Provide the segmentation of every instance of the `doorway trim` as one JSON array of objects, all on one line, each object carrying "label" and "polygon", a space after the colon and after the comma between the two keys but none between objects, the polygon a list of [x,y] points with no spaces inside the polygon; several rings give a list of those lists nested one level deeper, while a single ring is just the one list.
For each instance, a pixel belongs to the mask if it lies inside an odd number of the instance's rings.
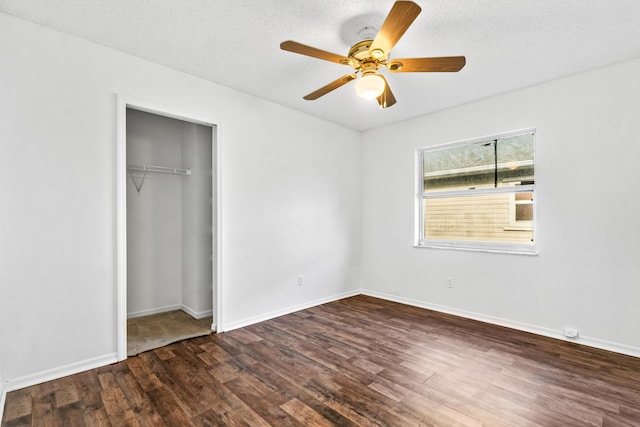
[{"label": "doorway trim", "polygon": [[183,111],[173,108],[123,95],[117,93],[116,101],[116,196],[116,337],[117,359],[121,361],[127,359],[127,236],[126,145],[126,112],[128,108],[198,124],[212,127],[212,152],[215,157],[212,162],[215,172],[212,176],[215,181],[212,187],[216,194],[211,196],[215,202],[215,217],[212,224],[212,230],[214,231],[213,248],[214,255],[213,260],[213,322],[211,326],[212,330],[222,332],[223,319],[222,288],[222,243],[221,174],[222,155],[221,132],[221,122],[214,118]]}]

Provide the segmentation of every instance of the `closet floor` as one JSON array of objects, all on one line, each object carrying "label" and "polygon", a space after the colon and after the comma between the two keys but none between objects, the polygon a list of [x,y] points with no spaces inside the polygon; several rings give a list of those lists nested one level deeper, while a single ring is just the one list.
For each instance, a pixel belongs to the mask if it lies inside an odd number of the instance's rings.
[{"label": "closet floor", "polygon": [[185,339],[206,335],[212,333],[211,327],[212,321],[212,317],[208,317],[201,319],[195,319],[181,310],[173,311],[129,319],[127,321],[127,356],[133,356],[145,351],[157,348]]}]

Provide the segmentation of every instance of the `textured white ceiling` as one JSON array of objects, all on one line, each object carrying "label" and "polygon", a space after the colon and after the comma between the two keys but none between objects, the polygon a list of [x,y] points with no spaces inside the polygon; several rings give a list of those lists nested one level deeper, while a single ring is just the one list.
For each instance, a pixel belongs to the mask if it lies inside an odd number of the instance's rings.
[{"label": "textured white ceiling", "polygon": [[279,50],[279,43],[289,39],[343,55],[347,54],[350,43],[357,38],[357,29],[367,25],[379,26],[393,4],[393,0],[135,0],[0,0],[0,11],[38,23],[187,73],[362,131],[561,77],[640,57],[640,0],[415,0],[424,9],[391,53],[391,58],[466,55],[467,65],[460,73],[411,73],[386,75],[398,103],[384,111],[374,102],[357,98],[351,83],[315,101],[304,101],[302,96],[351,71],[348,67]]}]

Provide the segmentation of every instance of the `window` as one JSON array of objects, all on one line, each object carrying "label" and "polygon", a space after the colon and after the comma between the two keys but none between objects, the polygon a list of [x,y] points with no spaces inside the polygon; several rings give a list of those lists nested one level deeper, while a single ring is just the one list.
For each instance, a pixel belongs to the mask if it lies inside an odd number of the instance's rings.
[{"label": "window", "polygon": [[535,199],[534,154],[534,130],[527,130],[498,136],[448,144],[418,150],[418,234],[417,245],[427,247],[446,247],[533,253],[534,247]]}]

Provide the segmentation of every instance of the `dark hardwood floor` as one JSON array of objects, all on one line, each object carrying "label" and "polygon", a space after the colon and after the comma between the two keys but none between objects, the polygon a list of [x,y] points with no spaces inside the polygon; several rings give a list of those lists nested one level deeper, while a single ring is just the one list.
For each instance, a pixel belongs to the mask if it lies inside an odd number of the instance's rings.
[{"label": "dark hardwood floor", "polygon": [[231,332],[186,340],[133,357],[118,363],[9,393],[2,425],[93,426],[209,426],[213,425],[278,426],[430,426],[640,426],[640,359],[624,356],[530,334],[364,296],[357,296],[305,310]]}]

